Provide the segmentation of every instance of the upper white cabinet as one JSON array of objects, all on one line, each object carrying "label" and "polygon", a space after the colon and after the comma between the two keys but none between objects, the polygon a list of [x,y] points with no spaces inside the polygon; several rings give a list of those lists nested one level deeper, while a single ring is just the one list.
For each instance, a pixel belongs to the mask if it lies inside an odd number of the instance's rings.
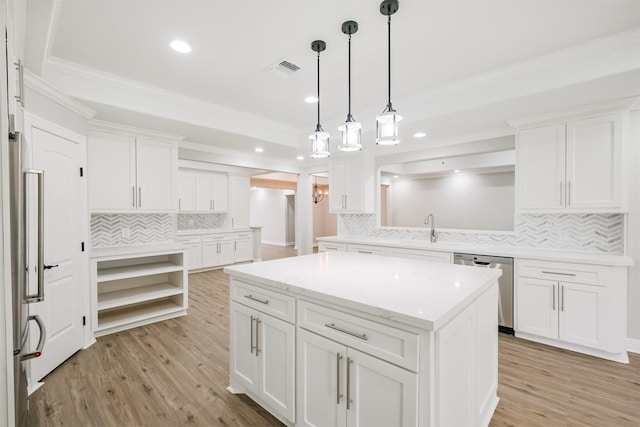
[{"label": "upper white cabinet", "polygon": [[624,211],[625,207],[623,189],[623,160],[622,115],[608,115],[599,117],[553,125],[523,129],[518,132],[516,169],[518,210],[531,212],[567,210],[585,212]]},{"label": "upper white cabinet", "polygon": [[88,177],[90,208],[95,211],[170,211],[175,209],[175,193],[174,178],[177,174],[177,145],[172,142],[158,141],[125,135],[95,133],[90,135],[88,147]]},{"label": "upper white cabinet", "polygon": [[223,213],[228,211],[228,180],[226,174],[214,173],[180,169],[179,174],[179,191],[178,198],[179,210],[185,212],[214,212]]},{"label": "upper white cabinet", "polygon": [[225,221],[225,229],[230,229],[249,228],[250,218],[249,212],[250,191],[250,176],[232,176],[229,177],[229,215],[226,216]]},{"label": "upper white cabinet", "polygon": [[329,210],[333,213],[373,213],[373,208],[374,180],[372,158],[366,153],[359,153],[355,155],[336,159],[330,162],[329,203]]}]

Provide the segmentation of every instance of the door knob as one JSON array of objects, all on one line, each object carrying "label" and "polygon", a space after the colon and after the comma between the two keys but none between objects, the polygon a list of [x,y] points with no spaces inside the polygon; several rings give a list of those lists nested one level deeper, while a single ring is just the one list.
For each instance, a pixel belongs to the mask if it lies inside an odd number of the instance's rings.
[{"label": "door knob", "polygon": [[55,268],[59,266],[58,264],[54,265],[45,265],[43,266],[45,270]]}]

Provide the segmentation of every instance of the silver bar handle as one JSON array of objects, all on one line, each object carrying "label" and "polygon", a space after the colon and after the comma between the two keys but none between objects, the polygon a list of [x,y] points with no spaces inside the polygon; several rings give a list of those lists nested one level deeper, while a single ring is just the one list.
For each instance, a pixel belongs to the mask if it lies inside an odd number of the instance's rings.
[{"label": "silver bar handle", "polygon": [[563,192],[564,188],[564,184],[561,180],[559,183],[560,187],[560,206],[563,206],[564,204]]},{"label": "silver bar handle", "polygon": [[261,350],[260,351],[259,342],[259,338],[260,334],[259,325],[261,322],[259,318],[257,316],[255,320],[256,322],[256,340],[255,338],[256,346],[255,348],[256,352],[256,356],[257,358],[259,354]]},{"label": "silver bar handle", "polygon": [[250,299],[257,302],[267,305],[269,304],[269,300],[265,300],[255,297],[251,294],[247,294],[249,295],[244,295],[245,298]]},{"label": "silver bar handle", "polygon": [[350,390],[350,367],[353,362],[352,358],[347,357],[347,363],[346,370],[347,370],[346,374],[347,378],[346,391],[346,396],[347,410],[351,409],[350,408],[350,405],[352,402]]},{"label": "silver bar handle", "polygon": [[344,201],[345,199],[344,206],[345,204],[344,208],[347,209],[348,207],[348,198],[347,200],[348,195],[344,195]]},{"label": "silver bar handle", "polygon": [[571,204],[571,181],[568,181],[567,199],[567,206],[570,206]]},{"label": "silver bar handle", "polygon": [[142,199],[141,194],[141,187],[138,187],[138,207],[142,208],[142,202],[141,204]]},{"label": "silver bar handle", "polygon": [[560,287],[561,291],[560,300],[560,311],[564,311],[564,285],[561,285]]},{"label": "silver bar handle", "polygon": [[336,364],[337,370],[336,387],[336,404],[340,405],[340,400],[343,396],[340,392],[340,367],[342,358],[343,358],[340,353],[337,353]]},{"label": "silver bar handle", "polygon": [[178,201],[179,203],[179,210],[181,210],[181,201],[180,197]]},{"label": "silver bar handle", "polygon": [[362,333],[362,334],[350,331],[346,329],[337,326],[333,323],[326,323],[324,326],[331,329],[335,330],[339,332],[347,334],[362,340],[368,340],[368,338],[366,334]]},{"label": "silver bar handle", "polygon": [[250,352],[252,355],[255,348],[256,348],[254,345],[254,331],[253,326],[255,318],[253,315],[252,315],[250,319]]},{"label": "silver bar handle", "polygon": [[136,208],[136,191],[135,186],[132,186],[132,207]]},{"label": "silver bar handle", "polygon": [[[38,206],[37,219],[38,223],[37,228],[37,240],[38,244],[37,253],[37,295],[26,294],[26,299],[28,303],[43,301],[44,299],[44,171],[32,170],[28,170],[24,172],[24,188],[27,189],[27,175],[38,175]],[[27,210],[25,205],[24,211],[25,215]],[[26,206],[26,196],[24,202]]]},{"label": "silver bar handle", "polygon": [[552,301],[552,311],[555,311],[556,309],[556,285],[554,284],[553,283]]},{"label": "silver bar handle", "polygon": [[551,274],[567,276],[575,277],[577,275],[573,273],[568,273],[549,271],[542,271],[542,273],[547,274]]},{"label": "silver bar handle", "polygon": [[23,107],[25,106],[24,101],[24,65],[20,59],[14,63],[15,68],[18,72],[19,82],[19,94],[13,96],[21,105]]},{"label": "silver bar handle", "polygon": [[373,254],[373,252],[371,251],[367,251],[359,250],[356,252],[363,254]]},{"label": "silver bar handle", "polygon": [[212,210],[215,211],[215,199],[213,199],[212,202]]},{"label": "silver bar handle", "polygon": [[38,315],[31,315],[27,317],[27,322],[32,320],[36,322],[40,330],[40,334],[36,350],[35,351],[21,356],[21,360],[27,360],[41,356],[43,348],[45,344],[46,340],[46,330],[45,326],[43,322]]}]

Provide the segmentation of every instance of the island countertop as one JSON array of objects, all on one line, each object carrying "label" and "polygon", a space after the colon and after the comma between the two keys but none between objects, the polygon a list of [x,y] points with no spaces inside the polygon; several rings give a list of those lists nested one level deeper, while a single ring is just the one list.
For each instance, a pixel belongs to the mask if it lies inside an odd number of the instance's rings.
[{"label": "island countertop", "polygon": [[342,252],[325,252],[315,254],[249,264],[226,267],[224,271],[234,277],[255,282],[302,296],[306,295],[330,303],[362,310],[382,317],[436,331],[496,282],[502,273],[500,269],[486,269],[408,259]]}]

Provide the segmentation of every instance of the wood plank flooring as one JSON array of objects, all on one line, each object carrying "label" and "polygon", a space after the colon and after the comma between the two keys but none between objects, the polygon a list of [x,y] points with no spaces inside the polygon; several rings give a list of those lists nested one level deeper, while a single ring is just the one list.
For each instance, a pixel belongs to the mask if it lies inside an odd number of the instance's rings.
[{"label": "wood plank flooring", "polygon": [[[233,395],[226,391],[228,376],[228,276],[219,270],[190,275],[190,303],[188,316],[157,323],[102,337],[91,347],[76,354],[45,378],[45,384],[31,396],[30,426],[282,426],[276,419],[243,395]],[[640,425],[640,355],[630,354],[631,364],[624,365],[542,345],[500,334],[499,345],[499,396],[501,400],[491,423],[491,427],[508,426],[585,426],[604,427]],[[263,245],[263,260],[295,255],[295,249]]]}]

